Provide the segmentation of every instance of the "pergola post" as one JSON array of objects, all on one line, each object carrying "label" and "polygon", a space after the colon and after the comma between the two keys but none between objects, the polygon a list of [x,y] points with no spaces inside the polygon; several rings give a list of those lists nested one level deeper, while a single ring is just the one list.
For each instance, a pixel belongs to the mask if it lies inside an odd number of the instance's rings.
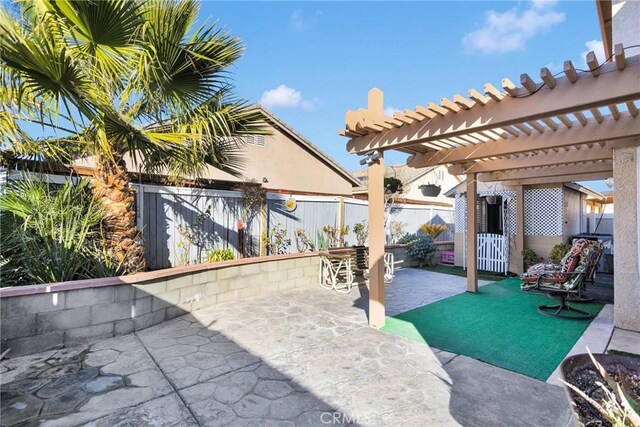
[{"label": "pergola post", "polygon": [[382,152],[378,160],[369,165],[368,170],[369,249],[369,325],[376,328],[384,327],[385,319],[385,294],[384,271],[385,230],[384,221],[384,164]]},{"label": "pergola post", "polygon": [[524,201],[524,185],[518,185],[515,190],[516,192],[516,233],[515,237],[516,257],[515,262],[512,264],[515,266],[514,271],[515,273],[520,274],[524,273],[524,261],[522,256],[520,255],[524,249],[524,214],[525,210]]},{"label": "pergola post", "polygon": [[466,248],[467,270],[467,291],[472,292],[477,292],[478,288],[477,273],[477,215],[476,211],[477,201],[477,174],[473,173],[469,173],[466,178],[467,206]]}]

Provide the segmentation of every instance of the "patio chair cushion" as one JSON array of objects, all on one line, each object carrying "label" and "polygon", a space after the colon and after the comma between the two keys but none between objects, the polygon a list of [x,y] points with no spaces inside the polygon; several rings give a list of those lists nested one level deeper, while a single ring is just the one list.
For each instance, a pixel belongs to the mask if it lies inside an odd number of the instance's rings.
[{"label": "patio chair cushion", "polygon": [[533,265],[520,277],[523,283],[536,283],[539,277],[545,274],[544,281],[557,283],[566,281],[570,275],[562,273],[570,273],[575,270],[581,257],[590,253],[585,251],[589,246],[589,242],[585,239],[578,239],[564,257],[559,264],[546,262]]}]

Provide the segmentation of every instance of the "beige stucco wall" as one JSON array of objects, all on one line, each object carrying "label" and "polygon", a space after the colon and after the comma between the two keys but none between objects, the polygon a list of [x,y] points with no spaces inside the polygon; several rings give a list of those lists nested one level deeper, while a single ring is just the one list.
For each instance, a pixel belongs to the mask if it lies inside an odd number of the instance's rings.
[{"label": "beige stucco wall", "polygon": [[[404,189],[403,197],[413,200],[417,200],[427,202],[435,202],[449,205],[453,208],[453,199],[444,195],[444,193],[459,184],[460,180],[456,176],[449,174],[445,166],[442,166],[409,183]],[[423,195],[419,187],[419,186],[425,184],[437,184],[441,186],[441,193],[436,197],[427,197]]]},{"label": "beige stucco wall", "polygon": [[564,198],[563,202],[564,204],[564,217],[563,232],[564,242],[570,242],[571,236],[581,233],[583,195],[579,192],[570,188],[565,187],[563,188]]},{"label": "beige stucco wall", "polygon": [[614,322],[617,327],[640,332],[640,273],[639,244],[640,176],[638,159],[640,155],[640,148],[636,147],[614,149],[615,212],[614,231],[615,254],[614,259],[614,301]]},{"label": "beige stucco wall", "polygon": [[[244,165],[243,170],[243,177],[239,178],[212,167],[206,167],[202,174],[202,178],[231,182],[240,182],[253,179],[261,184],[266,177],[267,182],[262,185],[268,190],[337,195],[351,196],[353,183],[323,160],[302,145],[284,130],[268,124],[267,129],[273,134],[264,137],[265,143],[263,147],[256,144],[246,144],[243,148]],[[94,156],[75,160],[74,165],[80,167],[93,168],[95,164]],[[124,159],[130,172],[140,172],[140,168],[135,165],[131,156],[127,154]]]},{"label": "beige stucco wall", "polygon": [[324,163],[281,131],[271,127],[273,135],[267,136],[265,146],[247,145],[246,150],[246,162],[244,175],[249,179],[254,179],[260,183],[265,176],[269,182],[263,184],[266,189],[288,190],[295,192],[307,192],[351,196],[352,184],[328,165]]}]

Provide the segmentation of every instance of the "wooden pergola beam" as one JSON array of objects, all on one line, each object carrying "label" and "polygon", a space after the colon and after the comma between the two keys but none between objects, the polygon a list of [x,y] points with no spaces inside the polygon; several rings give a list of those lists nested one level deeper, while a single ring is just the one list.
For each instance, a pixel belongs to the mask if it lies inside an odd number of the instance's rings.
[{"label": "wooden pergola beam", "polygon": [[494,160],[487,160],[478,162],[471,164],[456,164],[449,167],[448,172],[453,175],[457,175],[469,173],[480,173],[497,171],[549,166],[605,160],[613,158],[613,148],[618,148],[627,146],[640,145],[640,141],[637,139],[622,139],[618,141],[608,142],[604,146],[596,145],[591,148],[585,148],[578,150],[571,150],[559,152],[540,153],[518,158],[502,158]]},{"label": "wooden pergola beam", "polygon": [[502,181],[502,184],[506,186],[533,185],[544,184],[555,184],[561,182],[589,181],[594,180],[603,180],[612,176],[612,172],[591,172],[580,174],[559,176],[555,176],[536,178],[518,179]]},{"label": "wooden pergola beam", "polygon": [[631,136],[640,136],[640,120],[625,112],[621,112],[621,118],[617,121],[611,118],[599,124],[594,119],[588,119],[587,125],[569,128],[561,128],[554,132],[549,130],[539,134],[534,132],[529,136],[521,134],[516,138],[512,138],[502,141],[490,141],[479,145],[467,146],[446,150],[416,154],[406,163],[413,168],[430,167],[449,163],[465,162],[493,157],[498,157],[529,152],[533,150],[545,150],[593,143],[610,140],[614,140]]},{"label": "wooden pergola beam", "polygon": [[[479,174],[479,180],[483,182],[489,182],[513,180],[522,180],[535,178],[552,177],[559,177],[589,173],[604,172],[612,173],[613,169],[613,162],[609,160],[601,162],[593,163],[577,164],[562,166],[552,166],[540,168],[534,168],[514,170],[502,172],[491,172]],[[565,180],[560,178],[557,182],[562,182]]]},{"label": "wooden pergola beam", "polygon": [[584,72],[574,85],[565,77],[557,78],[555,89],[542,88],[535,96],[505,99],[500,102],[492,102],[453,114],[449,114],[435,117],[427,123],[420,122],[352,139],[347,144],[348,151],[352,153],[362,153],[374,150],[385,150],[409,146],[417,143],[466,134],[494,128],[588,109],[596,107],[624,102],[640,98],[640,55],[628,59],[624,72],[618,72],[614,63],[605,64],[600,70],[601,74],[598,78]]}]

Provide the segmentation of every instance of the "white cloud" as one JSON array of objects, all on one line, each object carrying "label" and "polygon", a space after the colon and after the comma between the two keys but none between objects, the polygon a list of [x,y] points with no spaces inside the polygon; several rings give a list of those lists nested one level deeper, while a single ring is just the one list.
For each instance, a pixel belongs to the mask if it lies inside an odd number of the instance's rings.
[{"label": "white cloud", "polygon": [[300,108],[301,108],[306,111],[314,111],[318,108],[323,105],[323,101],[319,98],[317,97],[313,97],[315,98],[302,100],[300,103]]},{"label": "white cloud", "polygon": [[582,60],[585,67],[586,67],[586,56],[590,51],[594,51],[599,64],[602,64],[606,59],[603,43],[601,40],[592,40],[585,43],[586,49],[581,55]]},{"label": "white cloud", "polygon": [[388,107],[383,110],[384,115],[393,117],[393,114],[396,112],[400,112],[402,111],[393,107]]},{"label": "white cloud", "polygon": [[289,27],[296,31],[303,31],[315,26],[322,14],[323,11],[317,10],[309,17],[302,9],[297,9],[291,14],[289,21]]},{"label": "white cloud", "polygon": [[280,107],[287,108],[297,107],[300,103],[302,99],[302,96],[300,92],[283,84],[275,88],[265,91],[262,96],[259,102],[263,105],[270,108],[276,108]]},{"label": "white cloud", "polygon": [[499,12],[492,10],[486,12],[485,21],[482,27],[466,34],[463,39],[464,48],[472,53],[478,52],[492,54],[523,50],[527,41],[537,35],[545,32],[555,25],[565,20],[565,14],[554,9],[558,1],[552,0],[533,0],[525,10],[518,6],[503,12]]},{"label": "white cloud", "polygon": [[304,99],[301,92],[295,89],[282,84],[275,88],[265,91],[259,101],[259,103],[269,108],[300,108],[306,111],[314,111],[324,103],[320,98],[316,97],[309,99]]}]

